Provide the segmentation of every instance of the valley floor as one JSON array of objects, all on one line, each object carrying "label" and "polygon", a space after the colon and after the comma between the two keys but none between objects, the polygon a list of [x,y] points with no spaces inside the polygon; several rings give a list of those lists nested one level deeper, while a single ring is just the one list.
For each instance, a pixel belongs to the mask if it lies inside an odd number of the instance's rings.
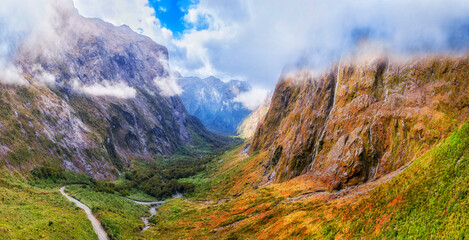
[{"label": "valley floor", "polygon": [[[67,193],[90,207],[112,239],[364,239],[384,238],[451,239],[464,239],[469,237],[469,124],[465,123],[448,138],[408,165],[384,177],[360,186],[350,187],[336,192],[327,192],[325,187],[307,174],[282,183],[266,185],[262,179],[263,174],[261,164],[266,157],[262,152],[247,156],[242,145],[213,159],[200,174],[179,180],[195,184],[195,191],[180,198],[167,200],[149,220],[150,227],[143,232],[144,224],[141,217],[150,215],[148,206],[139,205],[117,193],[97,192],[88,185],[74,185],[67,187]],[[58,190],[58,183],[42,184],[27,183],[8,173],[1,173],[0,181],[0,239],[98,239],[84,212],[61,195]],[[141,192],[133,192],[130,198],[151,201],[157,200]]]}]

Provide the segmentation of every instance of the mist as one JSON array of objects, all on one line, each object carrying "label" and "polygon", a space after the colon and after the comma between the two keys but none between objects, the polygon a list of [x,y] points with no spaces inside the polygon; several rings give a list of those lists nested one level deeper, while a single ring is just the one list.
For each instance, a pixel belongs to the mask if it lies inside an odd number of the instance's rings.
[{"label": "mist", "polygon": [[94,96],[107,96],[119,98],[123,99],[134,98],[136,95],[136,90],[123,83],[117,82],[119,83],[113,83],[105,80],[91,85],[83,85],[76,79],[72,82],[72,86],[75,91],[89,95]]},{"label": "mist", "polygon": [[14,65],[14,61],[17,55],[18,49],[25,41],[25,40],[33,35],[36,29],[37,24],[42,21],[42,15],[46,1],[4,0],[0,9],[0,67],[2,70],[2,74],[0,74],[0,82],[6,84],[25,84],[26,82],[22,75],[22,71]]},{"label": "mist", "polygon": [[[24,70],[19,61],[33,59],[41,55],[50,58],[58,58],[59,52],[67,50],[67,40],[61,38],[64,33],[57,30],[59,25],[70,25],[64,23],[65,16],[69,15],[69,11],[75,11],[71,0],[3,0],[0,12],[0,67],[4,70],[0,76],[0,83],[7,84],[25,84],[29,83],[23,78]],[[35,65],[30,71],[40,74],[35,78],[42,82],[45,76],[50,79],[47,72]],[[46,83],[50,84],[50,81]]]},{"label": "mist", "polygon": [[[223,75],[242,76],[251,83],[270,88],[276,83],[282,69],[296,67],[320,68],[338,61],[342,55],[352,53],[361,42],[366,41],[381,45],[386,51],[402,54],[457,52],[465,51],[469,43],[469,1],[455,0],[445,1],[441,0],[427,1],[422,0],[410,1],[403,0],[389,1],[378,0],[338,1],[321,1],[317,0],[307,1],[296,0],[290,1],[229,1],[233,6],[225,9],[223,4],[210,0],[203,0],[191,11],[191,15],[212,16],[211,28],[203,31],[190,30],[177,44],[188,52],[180,59],[173,60],[181,66],[186,66],[189,71],[193,70],[198,71],[214,69]],[[199,67],[196,62],[202,62],[204,67]],[[220,39],[219,33],[228,33]],[[194,49],[194,45],[200,47]]]},{"label": "mist", "polygon": [[182,88],[178,85],[177,80],[173,77],[175,76],[170,76],[166,77],[158,77],[153,80],[154,83],[158,88],[163,96],[169,97],[181,94],[183,92]]},{"label": "mist", "polygon": [[[469,0],[438,0],[428,1],[422,0],[408,1],[404,0],[386,1],[382,0],[332,1],[310,0],[273,1],[261,0],[256,1],[240,0],[219,1],[215,0],[203,0],[192,6],[182,21],[193,27],[186,29],[179,39],[173,37],[170,29],[165,28],[159,21],[146,0],[130,2],[123,0],[118,1],[104,0],[95,5],[86,0],[74,0],[78,7],[78,11],[88,17],[99,17],[116,25],[127,24],[135,31],[150,37],[158,43],[167,47],[169,51],[171,69],[179,72],[184,76],[197,76],[203,78],[213,75],[225,80],[236,79],[248,81],[256,89],[272,89],[283,71],[299,68],[321,69],[339,61],[342,56],[355,52],[357,47],[369,43],[380,46],[386,52],[410,55],[426,53],[438,54],[443,53],[462,53],[467,51],[469,44]],[[17,68],[14,62],[19,48],[31,51],[45,51],[49,54],[57,54],[49,48],[52,42],[66,48],[66,41],[57,40],[57,33],[53,30],[63,22],[57,21],[57,6],[68,11],[74,6],[72,0],[3,0],[0,12],[0,68],[6,69],[0,77],[1,83],[14,84],[25,84],[21,69]],[[178,92],[176,87],[167,86],[170,95]],[[133,7],[136,11],[127,11]],[[158,86],[161,90],[167,87]]]},{"label": "mist", "polygon": [[[86,36],[97,36],[109,34],[110,29],[115,29],[110,25],[109,29],[95,24],[96,19],[85,21],[78,13],[72,0],[7,0],[2,2],[2,7],[0,11],[0,67],[3,71],[0,75],[0,84],[22,85],[32,83],[38,83],[53,87],[61,86],[65,83],[70,84],[71,89],[77,93],[95,96],[108,96],[126,99],[135,97],[136,89],[127,85],[119,79],[93,79],[97,83],[91,84],[82,82],[83,79],[67,79],[53,74],[57,74],[57,66],[64,63],[77,46],[77,33]],[[25,74],[33,77],[29,81],[24,78]],[[128,41],[132,41],[132,36],[128,35]],[[35,62],[38,58],[41,62]]]},{"label": "mist", "polygon": [[[234,0],[222,3],[215,0],[201,0],[199,4],[193,8],[187,18],[197,25],[197,19],[209,19],[209,28],[202,30],[193,29],[186,32],[180,40],[175,40],[176,49],[171,61],[173,67],[184,75],[194,75],[202,77],[214,75],[224,79],[237,79],[246,80],[253,85],[253,89],[273,89],[280,76],[287,71],[304,68],[320,71],[340,61],[342,57],[356,53],[361,48],[368,48],[387,53],[410,56],[421,54],[449,54],[466,52],[469,45],[469,1],[459,0],[408,1],[404,0],[386,1],[382,0],[332,1],[313,0],[309,1],[296,0],[288,1],[252,1]],[[266,97],[259,93],[258,98],[252,100],[259,102]],[[257,96],[253,92],[250,96]]]},{"label": "mist", "polygon": [[370,49],[379,46],[378,51],[384,51],[394,54],[410,55],[431,53],[435,54],[467,51],[469,44],[469,1],[424,1],[420,0],[414,1],[373,1],[363,0],[361,1],[345,2],[339,6],[335,6],[331,3],[321,4],[317,3],[317,15],[309,28],[311,36],[309,43],[293,64],[298,66],[321,67],[334,61],[338,61],[340,57],[357,51],[357,47],[366,48],[366,44],[370,44]]}]

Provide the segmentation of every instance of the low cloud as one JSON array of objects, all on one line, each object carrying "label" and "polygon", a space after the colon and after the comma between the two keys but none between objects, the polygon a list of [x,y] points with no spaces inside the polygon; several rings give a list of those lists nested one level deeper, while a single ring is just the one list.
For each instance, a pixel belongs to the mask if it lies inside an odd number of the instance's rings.
[{"label": "low cloud", "polygon": [[235,97],[234,100],[235,102],[239,102],[243,104],[243,106],[250,110],[254,110],[265,101],[267,97],[269,92],[267,90],[260,88],[254,88],[250,90],[250,91],[242,93]]},{"label": "low cloud", "polygon": [[[127,99],[136,97],[136,90],[122,82],[117,82],[117,83],[105,80],[91,85],[86,85],[77,79],[73,79],[70,86],[75,92],[88,95],[95,96],[103,96],[114,97],[122,99]],[[31,69],[32,73],[34,76],[34,82],[44,84],[53,87],[61,86],[61,84],[56,81],[57,79],[55,75],[45,70],[39,65],[33,65]]]},{"label": "low cloud", "polygon": [[172,72],[170,69],[169,63],[168,61],[164,59],[160,59],[160,62],[165,70],[165,72],[171,73],[167,76],[158,76],[152,80],[154,84],[160,91],[161,95],[168,97],[179,95],[183,92],[182,88],[179,86],[175,76],[174,75],[180,73]]},{"label": "low cloud", "polygon": [[[127,99],[136,97],[136,90],[122,82],[117,82],[117,83],[105,80],[91,85],[86,85],[77,79],[73,79],[71,82],[71,86],[73,91],[84,94],[94,96],[103,96],[114,97],[122,99]],[[33,65],[32,70],[36,82],[44,84],[48,86],[54,87],[61,86],[56,81],[57,79],[55,75],[45,70],[39,65]]]},{"label": "low cloud", "polygon": [[56,84],[56,79],[55,75],[52,74],[48,72],[43,72],[34,77],[38,80],[38,81],[51,86]]},{"label": "low cloud", "polygon": [[15,66],[9,63],[4,62],[0,62],[0,67],[1,71],[0,76],[0,83],[10,85],[22,85],[27,84],[27,81],[24,79],[23,74],[21,70]]},{"label": "low cloud", "polygon": [[36,25],[42,22],[42,13],[44,13],[46,2],[43,0],[34,1],[18,0],[2,0],[0,11],[0,83],[7,84],[25,84],[28,82],[24,79],[22,70],[16,66],[15,67],[14,61],[17,55],[18,49],[25,40],[33,35],[36,29]]},{"label": "low cloud", "polygon": [[[435,0],[430,2],[426,0],[396,0],[392,1],[380,0],[332,1],[310,0],[273,1],[263,0],[252,1],[246,0],[201,0],[190,7],[186,16],[180,20],[192,27],[185,30],[179,38],[174,38],[173,33],[162,25],[148,0],[99,0],[73,0],[81,15],[88,17],[98,17],[117,25],[127,24],[135,31],[148,36],[169,49],[171,68],[185,76],[198,76],[203,78],[213,75],[223,79],[237,79],[246,80],[255,85],[266,88],[273,88],[283,69],[301,67],[319,68],[339,60],[343,55],[353,51],[362,41],[379,42],[389,51],[401,53],[438,53],[452,51],[463,52],[469,47],[469,0]],[[65,35],[53,31],[67,22],[58,20],[56,9],[59,5],[63,15],[68,16],[67,11],[72,11],[72,0],[2,0],[0,11],[0,67],[9,71],[0,72],[0,82],[11,84],[22,84],[26,82],[22,77],[22,70],[14,67],[14,61],[19,48],[25,48],[28,39],[34,42],[39,38],[49,38],[48,42],[42,41],[43,45],[35,45],[29,50],[46,51],[52,54],[53,50],[64,48],[65,39],[59,42],[55,38]],[[166,93],[177,92],[177,87],[171,86],[168,92],[165,86],[160,86]]]},{"label": "low cloud", "polygon": [[55,86],[56,84],[56,76],[53,74],[44,70],[41,65],[36,64],[34,65],[33,65],[31,70],[34,75],[34,80],[40,83],[42,83],[49,86]]},{"label": "low cloud", "polygon": [[177,83],[176,79],[175,78],[170,76],[171,77],[158,77],[154,79],[154,83],[158,88],[163,96],[169,97],[181,94],[183,90],[182,89]]},{"label": "low cloud", "polygon": [[99,83],[96,83],[92,85],[85,85],[81,84],[77,79],[72,82],[72,87],[75,91],[83,93],[88,95],[95,96],[107,96],[119,98],[124,99],[134,98],[136,95],[136,90],[133,88],[123,83],[112,83],[108,81],[103,81]]},{"label": "low cloud", "polygon": [[[426,52],[436,53],[448,51],[460,51],[469,46],[469,2],[465,0],[437,0],[429,2],[425,0],[408,1],[404,0],[386,1],[382,0],[332,1],[310,0],[274,1],[261,0],[257,1],[237,0],[222,2],[215,0],[203,0],[191,10],[189,19],[193,21],[210,16],[210,27],[205,31],[190,30],[176,44],[185,50],[186,56],[172,60],[188,71],[200,72],[211,71],[233,75],[244,75],[251,83],[272,88],[285,66],[293,68],[299,67],[320,68],[339,60],[341,56],[352,51],[363,41],[378,42],[391,52],[410,54]],[[204,62],[203,66],[191,65],[196,61]]]},{"label": "low cloud", "polygon": [[134,14],[128,11],[130,2],[123,0],[104,0],[104,2],[113,2],[99,8],[87,0],[75,0],[80,11],[92,13],[88,16],[100,17],[115,23],[125,23],[156,41],[168,47],[172,69],[178,71],[185,76],[198,76],[202,78],[213,75],[223,79],[241,79],[266,88],[273,88],[284,67],[300,67],[319,68],[339,60],[341,56],[350,52],[363,40],[379,42],[389,51],[404,53],[438,53],[448,51],[461,51],[469,46],[469,0],[411,0],[363,0],[349,1],[345,0],[331,1],[314,0],[308,1],[301,0],[281,1],[258,0],[254,1],[244,0],[201,0],[190,8],[186,15],[182,20],[193,28],[187,29],[179,39],[174,39],[168,29],[162,27],[146,0],[132,2],[132,9],[142,9]]},{"label": "low cloud", "polygon": [[[33,61],[39,56],[51,58],[55,56],[62,50],[66,49],[67,39],[60,38],[67,35],[62,31],[57,30],[59,26],[69,26],[68,17],[71,15],[69,11],[75,11],[72,0],[2,0],[0,11],[0,69],[0,83],[7,84],[27,84],[28,82],[23,78],[24,73],[28,73],[29,69],[24,69],[21,65],[24,60]],[[37,77],[39,81],[43,80],[47,81],[51,80],[51,75],[38,76],[44,73],[40,73]]]}]

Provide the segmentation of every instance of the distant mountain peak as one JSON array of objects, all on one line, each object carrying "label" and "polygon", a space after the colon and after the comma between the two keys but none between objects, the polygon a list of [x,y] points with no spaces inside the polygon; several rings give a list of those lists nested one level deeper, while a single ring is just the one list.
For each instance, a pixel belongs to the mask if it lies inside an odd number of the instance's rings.
[{"label": "distant mountain peak", "polygon": [[198,117],[207,128],[216,132],[227,134],[233,134],[241,122],[251,111],[235,100],[237,96],[250,90],[251,86],[246,81],[232,80],[228,82],[224,82],[213,76],[202,79],[197,77],[181,77],[178,81],[184,92],[180,96],[189,113]]}]

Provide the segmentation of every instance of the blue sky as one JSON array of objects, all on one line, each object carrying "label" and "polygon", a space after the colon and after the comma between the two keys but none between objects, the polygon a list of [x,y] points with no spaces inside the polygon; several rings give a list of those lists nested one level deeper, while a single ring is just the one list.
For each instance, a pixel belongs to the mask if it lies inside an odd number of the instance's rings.
[{"label": "blue sky", "polygon": [[175,38],[180,39],[184,31],[193,27],[185,22],[184,17],[187,13],[190,8],[195,6],[200,2],[197,0],[149,0],[149,6],[155,10],[155,17],[159,19],[163,27],[164,27],[172,31]]}]

